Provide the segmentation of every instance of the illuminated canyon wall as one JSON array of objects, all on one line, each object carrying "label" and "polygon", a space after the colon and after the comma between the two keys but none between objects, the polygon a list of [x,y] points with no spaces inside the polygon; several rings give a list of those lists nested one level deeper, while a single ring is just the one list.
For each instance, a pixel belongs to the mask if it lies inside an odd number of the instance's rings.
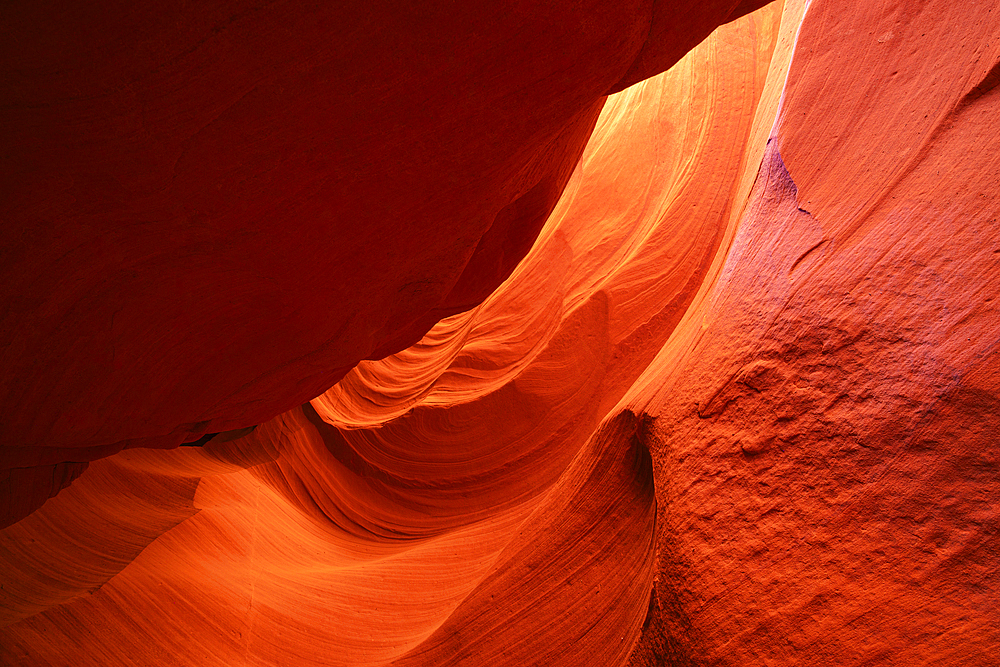
[{"label": "illuminated canyon wall", "polygon": [[375,3],[325,10],[234,2],[204,7],[14,7],[1,18],[3,196],[0,467],[0,663],[15,665],[720,665],[1000,665],[1000,446],[1000,312],[1000,4],[837,2],[592,2],[567,7],[529,2],[493,7]]}]

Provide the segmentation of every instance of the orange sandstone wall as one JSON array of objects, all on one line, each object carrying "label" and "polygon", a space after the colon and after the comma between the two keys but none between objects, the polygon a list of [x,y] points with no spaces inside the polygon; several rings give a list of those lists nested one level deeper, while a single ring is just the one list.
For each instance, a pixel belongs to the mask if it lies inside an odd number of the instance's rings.
[{"label": "orange sandstone wall", "polygon": [[[11,664],[300,665],[993,665],[997,643],[997,456],[996,291],[1000,8],[787,0],[707,32],[754,7],[703,5],[670,21],[660,4],[485,14],[453,9],[423,16],[397,11],[382,25],[360,16],[310,22],[270,7],[189,22],[191,51],[143,37],[167,29],[144,14],[123,12],[115,29],[164,63],[139,90],[124,87],[128,41],[106,41],[110,65],[84,67],[104,96],[60,99],[32,117],[19,97],[17,172],[32,185],[6,201],[40,229],[68,215],[47,245],[26,231],[4,250],[17,260],[21,330],[10,333],[13,407],[3,443],[9,452],[10,526],[0,531],[0,661]],[[102,124],[124,152],[99,164],[69,123],[46,145],[38,137],[57,117]],[[26,88],[33,70],[21,65],[19,95],[65,95],[68,74],[46,69],[50,87]],[[359,65],[350,96],[330,85],[344,52]],[[230,82],[208,64],[240,51],[248,66]],[[122,341],[126,362],[99,364],[92,349]],[[121,337],[96,328],[113,305],[122,306]],[[182,142],[153,132],[157,122],[197,129]],[[197,447],[161,448],[263,421],[255,430],[223,433]],[[246,39],[284,43],[299,40],[280,59]],[[123,112],[92,120],[119,99]],[[174,223],[149,222],[172,206]],[[130,243],[150,253],[121,258]],[[154,217],[121,227],[140,210]]]},{"label": "orange sandstone wall", "polygon": [[670,340],[621,404],[649,416],[658,508],[658,578],[649,623],[633,665],[676,664],[999,665],[997,542],[1000,518],[995,501],[1000,485],[997,438],[1000,319],[994,300],[1000,287],[999,187],[1000,7],[930,3],[914,8],[864,2],[847,13],[838,3],[815,1],[806,10],[763,162],[727,253]]}]

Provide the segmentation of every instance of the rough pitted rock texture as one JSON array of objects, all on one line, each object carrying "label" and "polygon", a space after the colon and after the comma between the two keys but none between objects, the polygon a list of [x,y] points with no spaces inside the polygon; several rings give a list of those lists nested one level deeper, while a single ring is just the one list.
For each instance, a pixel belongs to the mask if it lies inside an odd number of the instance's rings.
[{"label": "rough pitted rock texture", "polygon": [[[43,227],[58,214],[106,245],[67,251],[76,236],[34,240],[28,225],[10,248],[28,271],[18,278],[12,369],[39,371],[10,391],[22,407],[6,423],[38,438],[9,443],[10,526],[0,531],[0,662],[33,665],[794,665],[997,665],[998,407],[998,234],[1000,7],[788,0],[712,29],[754,6],[593,5],[411,11],[374,5],[322,21],[277,5],[197,16],[186,24],[190,50],[148,36],[179,33],[141,7],[108,23],[107,60],[76,73],[103,93],[28,110],[23,96],[5,111],[23,123],[12,155],[48,145],[17,171],[52,197],[9,197]],[[32,96],[65,94],[71,73],[26,67],[43,53],[25,50],[15,87],[41,76]],[[197,128],[172,164],[124,160],[180,150],[162,124]],[[173,207],[184,212],[168,223],[118,227],[121,216]],[[52,24],[84,27],[57,55],[87,43],[86,16],[55,12]],[[36,134],[61,113],[75,119],[46,144]],[[92,330],[115,303],[123,306],[120,330]],[[217,65],[239,52],[247,66],[224,82]],[[119,133],[73,145],[82,124]],[[183,105],[222,99],[243,84],[243,96],[212,108]],[[332,85],[345,53],[359,72]],[[161,250],[114,259],[156,238]],[[6,22],[22,32],[35,23],[14,11]],[[90,350],[114,341],[110,367]],[[129,44],[162,65],[122,57]],[[120,115],[73,116],[116,104]],[[31,338],[45,324],[68,337]],[[88,174],[60,180],[57,163]],[[90,253],[93,276],[72,263]],[[121,149],[95,163],[99,145]],[[266,50],[297,35],[287,53]]]}]

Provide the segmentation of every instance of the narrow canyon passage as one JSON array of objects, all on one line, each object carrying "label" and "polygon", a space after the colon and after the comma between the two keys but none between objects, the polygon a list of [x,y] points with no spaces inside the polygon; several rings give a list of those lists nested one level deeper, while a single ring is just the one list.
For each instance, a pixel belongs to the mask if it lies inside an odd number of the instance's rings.
[{"label": "narrow canyon passage", "polygon": [[844,2],[593,2],[564,6],[527,2],[491,7],[370,3],[332,11],[230,1],[208,9],[139,5],[108,20],[84,8],[19,6],[0,22],[4,32],[3,226],[2,428],[4,525],[0,532],[0,663],[15,665],[598,665],[602,666],[999,665],[998,563],[1000,284],[1000,4]]}]

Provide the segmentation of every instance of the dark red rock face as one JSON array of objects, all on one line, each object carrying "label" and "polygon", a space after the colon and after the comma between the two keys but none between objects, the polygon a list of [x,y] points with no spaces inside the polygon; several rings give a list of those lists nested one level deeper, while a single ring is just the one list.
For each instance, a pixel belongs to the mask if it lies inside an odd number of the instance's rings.
[{"label": "dark red rock face", "polygon": [[[621,79],[644,46],[653,14],[648,2],[592,2],[568,8],[539,3],[455,7],[453,3],[364,3],[313,10],[291,3],[166,7],[159,3],[108,5],[22,3],[5,11],[3,99],[4,249],[4,370],[0,392],[8,409],[0,437],[10,446],[64,448],[120,443],[169,447],[204,434],[260,423],[327,390],[362,358],[380,358],[415,343],[439,318],[476,306],[507,276],[529,247],[569,178],[609,89]],[[699,16],[697,31],[656,59],[663,70],[725,19],[736,4],[731,1],[676,6],[675,14]],[[38,465],[43,455],[23,450],[9,455],[9,465]]]},{"label": "dark red rock face", "polygon": [[915,7],[818,0],[759,5],[728,0],[680,4],[593,1],[572,4],[369,3],[314,9],[295,4],[89,7],[21,3],[0,13],[0,225],[0,453],[0,663],[22,665],[881,665],[998,665],[998,374],[997,370],[1000,189],[1000,5],[932,2]]}]

